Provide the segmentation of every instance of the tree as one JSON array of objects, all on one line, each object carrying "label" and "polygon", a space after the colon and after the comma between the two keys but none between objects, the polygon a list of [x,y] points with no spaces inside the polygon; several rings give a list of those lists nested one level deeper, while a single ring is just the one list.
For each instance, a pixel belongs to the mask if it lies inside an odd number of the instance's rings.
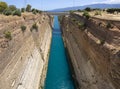
[{"label": "tree", "polygon": [[12,5],[10,5],[9,8],[12,12],[13,11],[17,9],[16,6]]},{"label": "tree", "polygon": [[91,11],[91,9],[92,8],[89,7],[85,8],[85,11]]},{"label": "tree", "polygon": [[81,12],[81,9],[76,10],[79,12]]},{"label": "tree", "polygon": [[31,5],[28,4],[26,8],[26,11],[29,12],[31,11]]},{"label": "tree", "polygon": [[21,8],[21,12],[25,12],[25,8]]},{"label": "tree", "polygon": [[106,12],[113,14],[115,12],[119,13],[120,11],[120,9],[118,8],[110,8],[106,10],[108,11]]},{"label": "tree", "polygon": [[6,8],[7,10],[8,6],[6,2],[0,2],[0,10],[1,14]]},{"label": "tree", "polygon": [[34,7],[31,11],[34,12],[32,11],[36,11],[36,9]]}]

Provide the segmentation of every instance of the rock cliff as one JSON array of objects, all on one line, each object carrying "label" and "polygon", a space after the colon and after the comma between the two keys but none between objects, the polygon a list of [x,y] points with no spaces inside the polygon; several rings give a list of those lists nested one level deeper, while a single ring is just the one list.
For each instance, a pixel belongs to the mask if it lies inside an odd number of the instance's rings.
[{"label": "rock cliff", "polygon": [[[45,13],[43,13],[35,15],[31,13],[23,13],[21,17],[15,16],[6,16],[0,15],[0,89],[38,89],[38,88],[42,89],[44,84],[44,80],[46,76],[46,73],[48,61],[49,52],[50,48],[52,33],[52,27],[51,29],[52,23],[53,21],[51,17]],[[26,27],[26,31],[22,31],[21,25],[22,26]],[[9,34],[5,33],[8,32],[9,32]],[[11,37],[11,39],[8,38]]]},{"label": "rock cliff", "polygon": [[98,18],[93,18],[87,19],[84,17],[76,14],[73,14],[69,15],[60,17],[60,21],[62,30],[63,37],[66,48],[68,52],[70,65],[71,65],[73,76],[75,83],[77,89],[120,89],[120,21],[108,20],[106,20]]}]

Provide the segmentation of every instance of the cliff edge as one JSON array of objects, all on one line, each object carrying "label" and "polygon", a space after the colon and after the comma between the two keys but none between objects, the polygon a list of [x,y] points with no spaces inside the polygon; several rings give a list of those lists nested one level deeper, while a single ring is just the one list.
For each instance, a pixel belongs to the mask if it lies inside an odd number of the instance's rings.
[{"label": "cliff edge", "polygon": [[71,14],[69,15],[68,15],[60,17],[61,26],[62,30],[63,37],[66,48],[68,52],[69,58],[70,56],[69,61],[71,65],[73,76],[74,82],[75,80],[76,89],[120,89],[120,21],[113,20],[109,20],[92,17],[88,19],[80,15],[76,14]]},{"label": "cliff edge", "polygon": [[48,59],[51,41],[52,35],[52,27],[51,29],[52,23],[53,21],[51,17],[45,13],[37,14],[35,15],[31,13],[23,13],[21,17],[15,16],[8,16],[0,15],[0,89],[38,89],[38,88],[42,89],[44,85],[44,80],[45,80],[48,62]]}]

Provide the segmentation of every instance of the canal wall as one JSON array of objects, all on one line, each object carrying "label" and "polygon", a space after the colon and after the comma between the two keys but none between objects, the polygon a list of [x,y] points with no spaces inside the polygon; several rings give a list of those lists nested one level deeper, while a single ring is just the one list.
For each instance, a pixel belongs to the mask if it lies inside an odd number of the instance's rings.
[{"label": "canal wall", "polygon": [[[6,16],[0,15],[0,89],[43,89],[45,77],[46,77],[46,73],[47,69],[48,61],[50,47],[52,35],[52,28],[53,18],[45,13],[37,14],[35,15],[31,13],[23,13],[21,17],[15,16]],[[24,26],[22,25],[26,26],[26,30],[24,31],[21,30],[21,26]],[[10,35],[8,36],[10,37],[6,37],[6,32],[8,32],[12,34]]]},{"label": "canal wall", "polygon": [[[119,89],[120,87],[120,80],[119,82],[120,76],[120,66],[119,68],[120,62],[120,47],[120,41],[119,36],[120,38],[120,32],[119,28],[118,23],[120,24],[120,21],[112,21],[94,18],[87,19],[84,17],[74,14],[72,14],[72,15],[60,17],[60,22],[62,30],[62,33],[64,41],[65,46],[67,50],[68,54],[70,60],[69,61],[73,75],[72,76],[75,82],[76,88],[77,89]],[[108,27],[108,22],[111,26],[112,27]],[[82,27],[81,25],[82,23]]]}]

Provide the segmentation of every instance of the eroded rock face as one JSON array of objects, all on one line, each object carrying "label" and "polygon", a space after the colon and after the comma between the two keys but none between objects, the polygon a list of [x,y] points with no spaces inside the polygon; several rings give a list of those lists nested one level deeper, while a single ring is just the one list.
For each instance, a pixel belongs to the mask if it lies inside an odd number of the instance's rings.
[{"label": "eroded rock face", "polygon": [[[0,89],[38,89],[40,86],[40,89],[41,89],[44,84],[44,82],[46,75],[46,71],[48,62],[48,58],[51,41],[52,34],[52,30],[51,25],[52,21],[51,17],[44,13],[35,15],[31,13],[24,13],[21,17],[13,16],[0,16],[3,18],[0,18]],[[11,32],[12,39],[10,40],[6,38],[4,32],[7,31]],[[23,25],[26,26],[27,29],[23,32],[21,29],[22,24]],[[37,30],[32,28],[33,24],[34,24],[36,23],[38,29]]]},{"label": "eroded rock face", "polygon": [[[95,18],[91,18],[88,20],[83,17],[79,15],[74,14],[69,16],[64,16],[60,19],[62,30],[64,41],[66,47],[70,58],[70,60],[69,60],[72,66],[73,74],[73,78],[74,78],[77,89],[120,89],[120,59],[119,55],[120,47],[120,31],[119,27],[120,25],[120,21],[111,21],[100,19]],[[108,23],[110,23],[110,25],[108,28]],[[118,24],[119,22],[119,26]]]}]

